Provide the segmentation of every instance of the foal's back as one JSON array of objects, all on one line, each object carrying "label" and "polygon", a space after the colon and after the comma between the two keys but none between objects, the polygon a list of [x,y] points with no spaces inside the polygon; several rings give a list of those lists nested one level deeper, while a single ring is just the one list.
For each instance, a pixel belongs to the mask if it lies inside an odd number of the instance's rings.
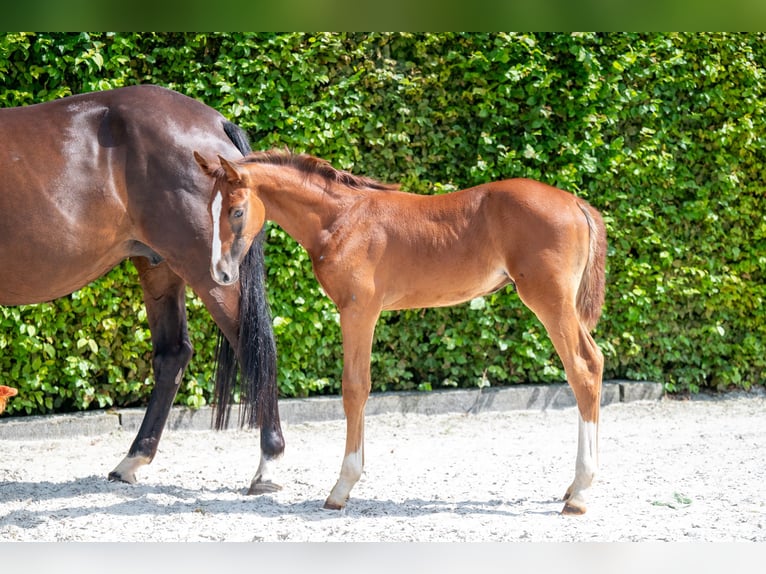
[{"label": "foal's back", "polygon": [[[358,251],[357,259],[363,259],[374,268],[374,280],[382,296],[382,307],[386,310],[454,305],[494,291],[512,282],[545,251],[560,253],[572,251],[563,248],[567,242],[587,245],[588,227],[575,195],[530,179],[508,179],[446,194],[431,196],[394,191],[372,192],[364,199],[364,208],[358,207],[346,225],[351,233],[361,233],[365,243],[352,242]],[[556,264],[577,266],[586,254],[577,253],[571,261],[558,260]]]}]

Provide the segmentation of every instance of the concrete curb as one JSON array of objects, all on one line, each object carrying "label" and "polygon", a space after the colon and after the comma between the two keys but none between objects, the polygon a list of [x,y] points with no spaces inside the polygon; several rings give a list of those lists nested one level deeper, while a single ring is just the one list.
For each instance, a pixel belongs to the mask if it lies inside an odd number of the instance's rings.
[{"label": "concrete curb", "polygon": [[[499,388],[444,390],[429,392],[406,392],[372,393],[366,408],[367,416],[394,412],[423,414],[474,413],[489,411],[537,410],[573,407],[577,405],[569,385],[563,384],[523,384]],[[0,440],[28,440],[100,435],[118,430],[136,433],[143,419],[145,408],[130,409],[112,409],[103,411],[44,416],[14,417],[0,420]],[[301,399],[282,399],[279,404],[281,421],[288,424],[344,419],[341,397],[333,396]],[[622,381],[604,381],[601,405],[642,400],[659,400],[665,394],[661,383]],[[210,406],[195,411],[184,407],[173,407],[166,428],[170,430],[210,430],[213,412]],[[232,413],[232,419],[236,419],[236,413]]]}]

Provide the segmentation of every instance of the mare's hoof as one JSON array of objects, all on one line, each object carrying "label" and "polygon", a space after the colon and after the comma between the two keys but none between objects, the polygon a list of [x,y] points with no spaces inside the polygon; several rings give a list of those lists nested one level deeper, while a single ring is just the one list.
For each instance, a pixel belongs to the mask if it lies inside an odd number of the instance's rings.
[{"label": "mare's hoof", "polygon": [[257,495],[276,492],[282,490],[283,487],[280,485],[271,481],[257,481],[259,482],[252,483],[246,495]]}]

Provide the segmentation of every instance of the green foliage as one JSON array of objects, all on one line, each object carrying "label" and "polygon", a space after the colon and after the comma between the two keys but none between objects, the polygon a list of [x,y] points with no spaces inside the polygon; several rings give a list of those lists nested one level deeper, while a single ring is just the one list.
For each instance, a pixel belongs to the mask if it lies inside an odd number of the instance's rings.
[{"label": "green foliage", "polygon": [[[151,33],[37,34],[16,33],[0,36],[0,106],[24,105],[69,94],[139,83],[158,83],[204,101],[247,129],[256,149],[284,145],[328,159],[338,167],[402,185],[418,193],[441,193],[503,178],[530,177],[565,188],[589,200],[605,215],[609,238],[608,283],[604,317],[594,333],[606,356],[605,377],[660,380],[672,391],[763,385],[766,366],[764,299],[766,295],[766,223],[762,166],[766,164],[766,39],[763,34],[543,34],[490,33],[158,34]],[[82,291],[47,305],[0,309],[0,375],[21,390],[8,411],[32,413],[143,403],[151,390],[150,345],[135,273],[127,263]],[[373,360],[375,390],[422,389],[563,380],[564,373],[541,324],[509,289],[458,307],[385,313],[378,324]],[[338,392],[342,361],[337,311],[315,282],[307,255],[281,230],[270,225],[267,250],[269,290],[279,351],[280,388],[285,397]],[[203,307],[191,293],[188,300],[195,355],[177,400],[196,407],[209,400],[215,327]]]}]

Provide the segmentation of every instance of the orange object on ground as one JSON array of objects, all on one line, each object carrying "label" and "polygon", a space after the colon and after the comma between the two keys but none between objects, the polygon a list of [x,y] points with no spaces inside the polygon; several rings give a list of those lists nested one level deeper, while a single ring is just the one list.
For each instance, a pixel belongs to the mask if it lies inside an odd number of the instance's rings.
[{"label": "orange object on ground", "polygon": [[0,415],[4,412],[6,406],[7,400],[11,397],[16,396],[18,393],[17,389],[8,386],[0,385]]}]

